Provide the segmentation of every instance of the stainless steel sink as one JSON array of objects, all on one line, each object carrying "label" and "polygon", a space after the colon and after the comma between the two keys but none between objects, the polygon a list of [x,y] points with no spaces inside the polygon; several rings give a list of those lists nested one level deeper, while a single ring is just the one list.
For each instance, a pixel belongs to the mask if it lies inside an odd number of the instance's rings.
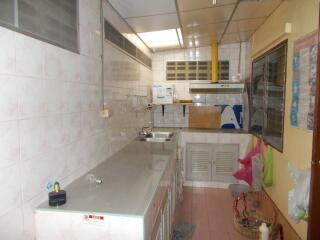
[{"label": "stainless steel sink", "polygon": [[146,135],[140,136],[139,139],[140,141],[155,142],[166,142],[171,141],[174,135],[174,133],[170,132],[152,132]]},{"label": "stainless steel sink", "polygon": [[145,137],[150,138],[172,138],[174,134],[173,132],[152,132],[150,133]]}]

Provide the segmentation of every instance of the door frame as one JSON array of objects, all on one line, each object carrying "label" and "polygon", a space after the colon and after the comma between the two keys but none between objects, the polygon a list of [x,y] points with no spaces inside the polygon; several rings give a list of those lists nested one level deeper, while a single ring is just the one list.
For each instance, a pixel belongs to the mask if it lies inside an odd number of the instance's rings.
[{"label": "door frame", "polygon": [[[308,232],[308,240],[316,240],[320,239],[320,229],[319,225],[320,213],[320,105],[320,45],[320,36],[319,34],[318,47],[317,74],[316,90],[315,103],[314,121],[313,140],[312,159],[311,166],[311,173],[310,194],[309,209]],[[319,27],[320,25],[320,15],[319,17]],[[319,13],[320,11],[320,5],[319,7]]]}]

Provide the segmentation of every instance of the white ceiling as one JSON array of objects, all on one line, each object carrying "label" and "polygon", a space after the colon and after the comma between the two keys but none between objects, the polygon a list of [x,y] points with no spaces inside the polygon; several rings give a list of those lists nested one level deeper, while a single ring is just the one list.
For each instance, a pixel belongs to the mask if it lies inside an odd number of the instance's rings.
[{"label": "white ceiling", "polygon": [[137,33],[147,32],[178,28],[180,27],[179,20],[174,0],[108,0],[111,4],[127,22]]},{"label": "white ceiling", "polygon": [[128,18],[146,16],[163,14],[168,13],[176,13],[176,9],[174,0],[109,0],[109,1],[114,8],[118,11],[123,18]]},{"label": "white ceiling", "polygon": [[146,32],[156,31],[163,30],[167,29],[180,28],[178,17],[178,15],[174,13],[174,14],[157,15],[149,16],[134,18],[130,18],[126,19],[127,21],[131,26],[137,33]]},{"label": "white ceiling", "polygon": [[282,2],[284,0],[218,0],[218,5],[212,6],[212,0],[118,0],[108,0],[119,13],[137,33],[163,30],[181,27],[185,44],[185,47],[198,46],[206,46],[210,45],[212,41],[217,41],[220,43],[234,43],[242,41],[247,41],[253,34]]}]

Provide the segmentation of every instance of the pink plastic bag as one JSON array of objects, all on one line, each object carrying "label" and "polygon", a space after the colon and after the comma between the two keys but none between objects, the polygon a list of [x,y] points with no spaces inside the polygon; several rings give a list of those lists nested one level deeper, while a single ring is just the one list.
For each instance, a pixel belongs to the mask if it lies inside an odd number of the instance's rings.
[{"label": "pink plastic bag", "polygon": [[252,185],[252,169],[251,165],[246,165],[248,166],[245,166],[239,170],[235,173],[232,175],[239,180],[242,180],[246,182],[250,185]]},{"label": "pink plastic bag", "polygon": [[250,185],[252,186],[253,181],[252,170],[252,157],[259,155],[261,153],[262,147],[264,143],[260,140],[259,140],[255,147],[248,153],[244,159],[240,159],[238,160],[242,165],[243,163],[243,167],[235,173],[233,175],[236,179],[245,181],[246,182]]},{"label": "pink plastic bag", "polygon": [[264,144],[262,140],[259,139],[255,147],[247,154],[245,158],[237,160],[242,164],[245,165],[251,165],[252,160],[251,159],[252,157],[257,155],[261,153],[262,148],[263,144]]}]

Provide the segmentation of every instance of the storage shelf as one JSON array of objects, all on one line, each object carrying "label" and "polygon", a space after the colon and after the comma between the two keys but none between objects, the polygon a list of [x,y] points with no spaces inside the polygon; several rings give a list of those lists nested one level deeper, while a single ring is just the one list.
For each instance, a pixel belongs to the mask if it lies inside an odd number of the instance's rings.
[{"label": "storage shelf", "polygon": [[167,103],[163,103],[165,104],[152,104],[156,106],[161,106],[162,108],[162,115],[164,118],[165,112],[165,106],[171,105],[182,106],[183,108],[183,117],[185,117],[186,110],[186,106],[190,106],[194,104],[192,103],[171,103],[173,104]]}]

